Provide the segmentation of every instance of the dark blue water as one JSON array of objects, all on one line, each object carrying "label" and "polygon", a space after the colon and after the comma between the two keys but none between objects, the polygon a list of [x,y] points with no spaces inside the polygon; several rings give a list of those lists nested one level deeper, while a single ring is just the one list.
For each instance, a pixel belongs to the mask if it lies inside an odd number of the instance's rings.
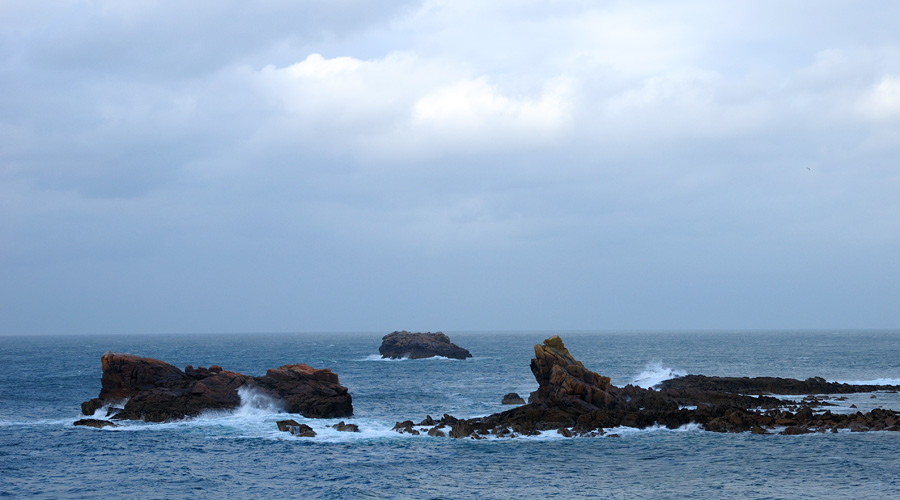
[{"label": "dark blue water", "polygon": [[[552,333],[560,333],[573,355],[591,369],[612,378],[614,384],[663,378],[670,371],[716,375],[769,375],[802,378],[817,375],[834,381],[900,380],[900,332],[878,331],[774,332],[579,332],[451,333],[452,340],[473,352],[473,360],[376,360],[381,334],[114,336],[0,338],[0,496],[30,498],[192,498],[203,496],[262,498],[521,498],[526,496],[572,498],[900,498],[900,433],[848,433],[794,436],[708,433],[696,428],[679,429],[618,430],[619,437],[564,439],[553,433],[528,439],[477,441],[394,434],[390,429],[396,421],[446,413],[465,418],[501,411],[500,398],[512,390],[524,395],[537,387],[528,368],[534,346]],[[231,370],[257,375],[272,367],[299,362],[333,369],[352,393],[359,434],[339,433],[324,426],[336,421],[306,420],[263,405],[246,405],[236,411],[167,424],[128,423],[115,429],[74,428],[81,402],[98,395],[101,355],[108,350],[159,358],[180,367],[217,364]],[[320,435],[313,439],[295,438],[276,431],[274,422],[287,416],[312,425]],[[851,397],[860,408],[900,406],[896,393]]]}]

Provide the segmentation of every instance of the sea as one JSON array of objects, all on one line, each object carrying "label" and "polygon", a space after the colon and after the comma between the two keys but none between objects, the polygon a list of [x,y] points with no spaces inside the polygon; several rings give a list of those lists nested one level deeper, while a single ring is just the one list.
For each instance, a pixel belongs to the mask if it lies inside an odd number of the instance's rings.
[{"label": "sea", "polygon": [[[450,414],[458,418],[483,416],[510,408],[499,403],[504,395],[514,391],[525,397],[538,387],[528,367],[535,345],[558,333],[573,356],[620,387],[629,383],[649,387],[679,375],[813,377],[856,383],[900,384],[900,330],[761,331],[600,331],[446,332],[453,342],[472,351],[472,359],[381,360],[377,351],[385,332],[327,333],[37,336],[0,338],[0,497],[46,499],[118,498],[151,499],[238,498],[258,499],[518,499],[522,498],[605,499],[693,499],[900,498],[900,432],[843,432],[792,436],[712,433],[693,425],[681,428],[607,429],[603,436],[566,438],[553,431],[529,437],[470,440],[399,434],[391,429],[396,422]],[[244,391],[240,408],[167,423],[121,422],[119,427],[99,429],[72,426],[80,416],[80,403],[100,393],[100,356],[110,350],[163,360],[180,367],[213,365],[250,375],[263,375],[267,369],[298,362],[333,370],[353,396],[354,416],[342,420],[359,425],[360,433],[337,432],[330,427],[339,420],[308,419],[282,411],[276,401]],[[831,411],[855,412],[881,407],[900,410],[898,393],[852,394],[845,402],[833,397]],[[302,439],[277,430],[275,421],[291,418],[310,425],[318,435]]]}]

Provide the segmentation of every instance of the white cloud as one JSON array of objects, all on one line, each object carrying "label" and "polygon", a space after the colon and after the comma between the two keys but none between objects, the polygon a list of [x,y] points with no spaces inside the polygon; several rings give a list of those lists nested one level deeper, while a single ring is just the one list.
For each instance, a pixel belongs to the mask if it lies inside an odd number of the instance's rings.
[{"label": "white cloud", "polygon": [[548,82],[539,97],[515,99],[502,94],[497,87],[488,83],[484,76],[473,80],[465,80],[449,86],[436,89],[420,98],[415,104],[412,111],[412,128],[417,132],[428,134],[435,138],[442,137],[449,141],[482,146],[502,141],[506,147],[513,143],[520,147],[550,142],[566,129],[571,119],[572,81],[561,76]]},{"label": "white cloud", "polygon": [[861,114],[866,118],[872,121],[879,122],[888,122],[900,120],[900,76],[885,75],[877,84],[873,85],[863,97],[859,101],[858,108]]},{"label": "white cloud", "polygon": [[410,54],[394,53],[380,59],[362,60],[350,57],[325,58],[318,54],[312,54],[302,61],[283,68],[268,66],[253,75],[257,87],[273,105],[283,110],[289,116],[285,126],[293,128],[299,138],[338,131],[343,142],[360,155],[374,154],[392,157],[411,157],[430,156],[449,149],[475,147],[482,151],[492,151],[551,143],[570,123],[573,82],[565,77],[548,78],[538,95],[513,96],[506,94],[486,76],[469,77],[467,68],[436,59],[430,61]]}]

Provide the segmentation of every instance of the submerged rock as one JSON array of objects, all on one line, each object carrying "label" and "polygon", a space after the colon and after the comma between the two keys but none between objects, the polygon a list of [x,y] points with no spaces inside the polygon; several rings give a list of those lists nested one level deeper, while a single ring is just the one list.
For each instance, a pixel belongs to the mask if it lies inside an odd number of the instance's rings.
[{"label": "submerged rock", "polygon": [[471,353],[467,350],[452,343],[447,335],[441,332],[431,333],[412,333],[405,331],[396,331],[383,337],[383,341],[379,349],[382,358],[398,359],[406,358],[411,359],[420,359],[438,356],[455,359],[464,359],[472,357]]},{"label": "submerged rock", "polygon": [[187,366],[184,372],[163,361],[126,354],[106,352],[101,358],[102,372],[100,397],[82,403],[82,414],[91,415],[99,408],[112,402],[127,400],[124,406],[113,418],[159,422],[195,416],[206,410],[233,409],[240,404],[239,387],[252,388],[284,405],[286,411],[310,418],[332,418],[352,416],[352,399],[347,389],[339,384],[338,376],[327,369],[315,369],[303,364],[285,365],[276,369],[269,369],[265,376],[255,377],[229,371],[215,365],[208,368]]},{"label": "submerged rock", "polygon": [[358,425],[354,424],[347,424],[343,421],[340,422],[331,426],[336,430],[342,432],[360,432]]},{"label": "submerged rock", "polygon": [[301,424],[292,419],[290,420],[285,420],[277,421],[276,424],[279,431],[286,432],[298,437],[314,437],[317,435],[311,427],[305,424]]},{"label": "submerged rock", "polygon": [[84,426],[96,428],[113,427],[117,427],[116,424],[107,420],[93,419],[82,419],[73,423],[74,426]]}]

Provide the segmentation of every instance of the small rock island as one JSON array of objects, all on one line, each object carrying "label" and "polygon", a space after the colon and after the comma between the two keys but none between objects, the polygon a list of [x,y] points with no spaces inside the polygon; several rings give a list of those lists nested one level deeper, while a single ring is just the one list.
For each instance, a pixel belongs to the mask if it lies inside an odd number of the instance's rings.
[{"label": "small rock island", "polygon": [[438,356],[455,359],[464,359],[472,357],[471,353],[467,350],[452,343],[447,335],[441,332],[431,333],[412,333],[405,331],[396,331],[383,337],[383,341],[379,349],[382,358],[393,359],[420,359]]},{"label": "small rock island", "polygon": [[[195,416],[206,410],[234,409],[240,405],[239,387],[251,388],[280,402],[286,411],[300,414],[308,418],[338,418],[351,416],[353,412],[351,396],[346,388],[339,384],[338,375],[327,369],[316,369],[304,364],[291,364],[268,370],[264,376],[249,376],[225,370],[218,365],[194,368],[189,365],[183,371],[172,365],[159,360],[127,354],[107,352],[101,358],[102,372],[100,393],[98,397],[82,403],[82,414],[92,416],[97,409],[122,401],[128,401],[111,418],[118,420],[142,420],[150,422],[161,422]],[[84,419],[75,424],[91,426],[105,425]]]}]

